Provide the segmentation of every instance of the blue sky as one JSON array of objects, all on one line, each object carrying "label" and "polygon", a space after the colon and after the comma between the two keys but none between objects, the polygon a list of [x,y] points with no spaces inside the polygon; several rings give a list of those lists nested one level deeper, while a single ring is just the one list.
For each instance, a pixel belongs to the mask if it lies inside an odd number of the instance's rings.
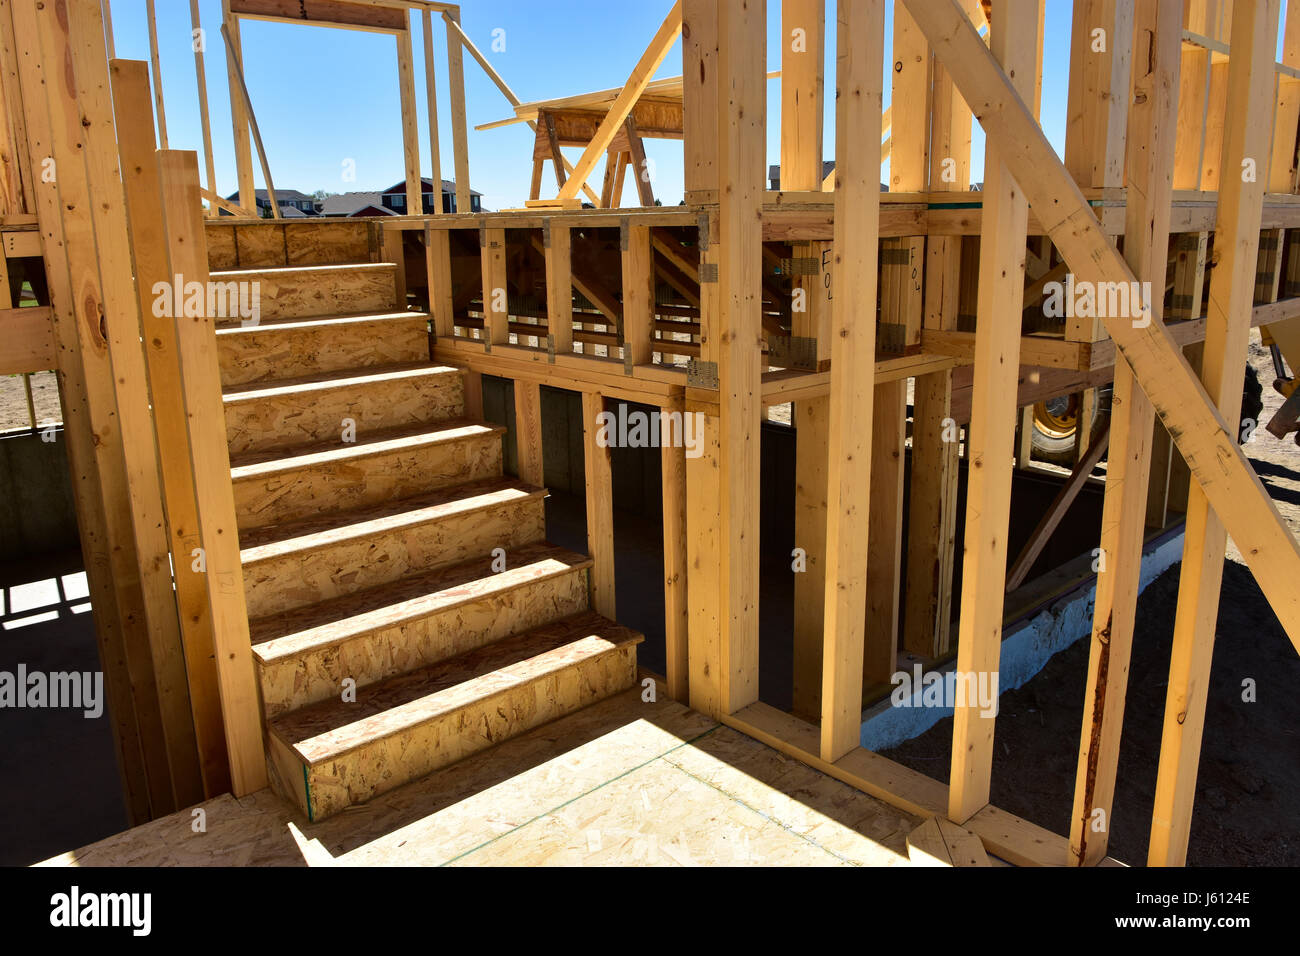
[{"label": "blue sky", "polygon": [[[395,40],[390,36],[316,26],[244,21],[242,35],[246,76],[277,186],[335,192],[386,188],[404,178]],[[466,0],[461,9],[465,30],[524,102],[620,86],[671,6],[670,0],[636,3],[583,0]],[[471,127],[512,115],[508,104],[476,63],[465,56],[471,185],[483,193],[486,209],[521,207],[528,190],[532,135],[524,124],[480,132]],[[202,149],[188,5],[184,0],[158,0],[158,32],[169,141],[171,148]],[[208,35],[206,62],[219,193],[230,194],[236,184],[219,0],[200,0],[201,21]],[[1064,138],[1070,0],[1047,0],[1043,119],[1049,139],[1061,151]],[[113,26],[118,57],[148,60],[149,50],[144,0],[113,0]],[[649,139],[646,152],[655,164],[655,192],[668,205],[682,199],[681,143]],[[435,46],[444,177],[452,179],[445,32],[435,17]],[[417,20],[414,35],[423,173],[429,172],[422,33]],[[828,6],[826,156],[833,159],[834,2]],[[779,159],[779,80],[769,82],[768,162]],[[780,0],[769,0],[769,70],[779,69]],[[983,136],[976,124],[972,157],[972,179],[982,180]],[[657,77],[681,73],[680,43],[669,53]],[[492,53],[493,30],[504,29],[505,51]],[[355,160],[356,182],[343,181],[344,160]],[[554,190],[554,179],[547,167],[542,189]],[[886,35],[892,30],[892,10],[887,14]],[[601,169],[591,179],[598,189]]]}]

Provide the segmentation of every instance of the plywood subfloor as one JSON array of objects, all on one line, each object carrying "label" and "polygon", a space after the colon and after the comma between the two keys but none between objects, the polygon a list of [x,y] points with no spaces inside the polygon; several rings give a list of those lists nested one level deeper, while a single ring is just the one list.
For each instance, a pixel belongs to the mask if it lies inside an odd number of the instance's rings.
[{"label": "plywood subfloor", "polygon": [[267,789],[240,800],[227,795],[202,804],[207,832],[195,832],[195,812],[189,809],[49,860],[41,865],[270,865],[907,865],[906,835],[921,822],[674,702],[643,703],[638,687],[314,825]]}]

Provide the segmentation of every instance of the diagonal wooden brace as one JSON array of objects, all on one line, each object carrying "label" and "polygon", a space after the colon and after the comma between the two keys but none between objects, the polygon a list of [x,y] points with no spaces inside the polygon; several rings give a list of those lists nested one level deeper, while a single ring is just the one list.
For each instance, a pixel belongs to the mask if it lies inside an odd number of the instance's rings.
[{"label": "diagonal wooden brace", "polygon": [[[1231,432],[1163,324],[1152,321],[1149,311],[1140,319],[1113,317],[1105,319],[1106,328],[1243,556],[1294,645],[1300,649],[1300,549]],[[1036,216],[1080,281],[1134,283],[1136,278],[1113,244],[1104,235],[1088,203],[969,20],[959,0],[903,0],[912,15],[1019,184]]]}]

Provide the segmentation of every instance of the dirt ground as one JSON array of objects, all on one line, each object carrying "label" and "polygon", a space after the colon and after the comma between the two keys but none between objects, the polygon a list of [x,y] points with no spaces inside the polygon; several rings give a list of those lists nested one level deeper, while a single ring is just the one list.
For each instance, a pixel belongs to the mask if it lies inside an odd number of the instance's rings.
[{"label": "dirt ground", "polygon": [[[0,377],[0,432],[28,428],[32,425],[24,381],[24,375],[6,375]],[[30,377],[33,403],[36,412],[37,424],[43,425],[62,421],[56,376],[54,372],[47,371],[34,373]]]},{"label": "dirt ground", "polygon": [[[1234,547],[1230,546],[1224,577],[1188,860],[1189,865],[1253,865],[1300,866],[1300,678],[1300,659]],[[1069,830],[1089,644],[1083,639],[1057,655],[1029,684],[1003,695],[996,732],[991,802],[1061,834]],[[1145,863],[1155,786],[1180,566],[1175,565],[1149,586],[1140,598],[1110,839],[1110,855],[1130,864]],[[1300,449],[1289,439],[1280,442],[1261,426],[1244,447],[1293,533],[1300,533]],[[948,717],[925,734],[886,755],[939,779],[947,780],[953,721]],[[1265,409],[1260,420],[1266,423],[1282,400],[1271,388],[1275,377],[1270,356],[1253,333],[1250,356],[1264,386]],[[1255,702],[1243,701],[1245,681],[1254,681]]]}]

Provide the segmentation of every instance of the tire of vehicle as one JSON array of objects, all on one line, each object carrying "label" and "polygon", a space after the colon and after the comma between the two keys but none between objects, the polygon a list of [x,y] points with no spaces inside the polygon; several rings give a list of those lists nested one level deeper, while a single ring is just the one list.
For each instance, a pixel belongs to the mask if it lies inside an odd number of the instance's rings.
[{"label": "tire of vehicle", "polygon": [[[1074,466],[1079,407],[1078,395],[1063,396],[1034,405],[1032,445],[1034,459],[1069,467]],[[1093,434],[1110,413],[1112,387],[1106,386],[1099,389],[1098,400],[1094,405],[1090,426]]]}]

